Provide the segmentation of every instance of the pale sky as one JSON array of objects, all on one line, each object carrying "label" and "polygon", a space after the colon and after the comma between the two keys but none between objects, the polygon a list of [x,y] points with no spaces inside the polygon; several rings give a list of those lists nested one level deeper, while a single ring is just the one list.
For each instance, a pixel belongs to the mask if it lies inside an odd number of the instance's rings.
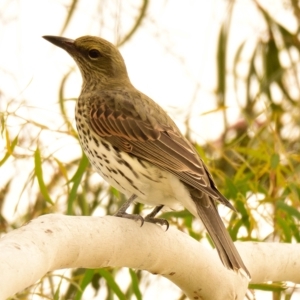
[{"label": "pale sky", "polygon": [[[228,1],[217,0],[209,1],[202,0],[170,1],[152,0],[150,6],[148,17],[131,40],[120,48],[126,63],[132,83],[140,90],[152,98],[169,112],[182,130],[184,130],[183,122],[187,109],[195,96],[197,101],[193,106],[190,124],[195,134],[194,137],[200,142],[217,139],[222,129],[221,113],[201,115],[215,108],[215,97],[213,93],[216,82],[215,57],[216,41],[220,26],[226,15]],[[57,103],[58,87],[62,77],[74,64],[73,60],[62,50],[42,39],[42,35],[58,35],[66,15],[66,8],[69,1],[57,0],[0,0],[0,67],[1,91],[15,100],[15,108],[22,100],[26,100],[25,107],[18,111],[21,115],[32,118],[36,121],[56,128],[62,124],[56,124],[58,109]],[[98,35],[114,43],[117,41],[118,32],[124,33],[131,25],[131,16],[135,16],[135,8],[141,1],[101,1],[103,13],[101,21],[99,17],[97,1],[81,1],[74,17],[64,36],[74,39],[83,35]],[[263,22],[256,13],[251,0],[240,0],[236,6],[231,42],[232,49],[245,39],[254,40],[263,32]],[[80,148],[68,144],[68,140],[52,140],[49,136],[49,151],[55,151],[63,157],[69,146],[74,156],[80,154]],[[67,97],[74,98],[78,96],[81,85],[81,77],[77,68],[67,86]],[[287,18],[280,5],[281,1],[266,0],[261,2],[271,5],[273,16],[286,22]],[[233,123],[237,120],[239,110],[234,94],[229,91],[231,96],[228,111]],[[165,299],[159,297],[162,290],[158,283],[155,283],[150,297],[145,299]],[[6,217],[10,220],[14,218],[14,206],[11,202],[11,206],[6,208]],[[9,166],[0,170],[0,177],[10,173]],[[0,110],[4,110],[7,99],[0,98]],[[163,288],[169,292],[170,284],[164,280]],[[0,139],[0,154],[4,149],[4,142]],[[115,15],[121,15],[121,21],[116,21]],[[22,197],[24,208],[28,199]],[[289,20],[289,27],[296,26]],[[73,106],[69,113],[73,116]],[[262,299],[271,299],[264,295]],[[18,208],[22,210],[22,202]],[[57,151],[63,147],[64,151]]]}]

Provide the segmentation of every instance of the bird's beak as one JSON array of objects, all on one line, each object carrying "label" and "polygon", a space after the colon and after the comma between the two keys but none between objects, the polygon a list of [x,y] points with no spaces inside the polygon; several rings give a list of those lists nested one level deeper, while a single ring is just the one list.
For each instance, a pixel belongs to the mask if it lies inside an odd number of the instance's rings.
[{"label": "bird's beak", "polygon": [[74,40],[62,37],[56,36],[43,36],[43,38],[55,45],[67,51],[68,52],[72,52],[73,49],[74,51]]}]

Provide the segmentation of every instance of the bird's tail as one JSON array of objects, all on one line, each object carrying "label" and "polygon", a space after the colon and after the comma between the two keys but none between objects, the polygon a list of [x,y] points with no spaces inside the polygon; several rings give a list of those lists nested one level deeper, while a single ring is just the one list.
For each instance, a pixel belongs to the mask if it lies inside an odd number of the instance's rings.
[{"label": "bird's tail", "polygon": [[196,204],[197,212],[208,232],[214,243],[219,255],[222,262],[227,268],[237,271],[243,269],[249,277],[250,280],[251,276],[243,262],[235,246],[220,217],[215,204],[215,201],[205,194],[200,192],[202,194],[200,198],[196,197],[192,194],[192,198]]}]

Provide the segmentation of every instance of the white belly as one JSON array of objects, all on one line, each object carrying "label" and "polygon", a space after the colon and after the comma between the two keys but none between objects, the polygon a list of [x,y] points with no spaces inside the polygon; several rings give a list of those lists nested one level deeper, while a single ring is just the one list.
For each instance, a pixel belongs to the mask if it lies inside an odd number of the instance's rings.
[{"label": "white belly", "polygon": [[110,145],[104,141],[98,143],[98,145],[91,139],[88,144],[88,147],[84,147],[84,143],[81,143],[85,152],[91,163],[98,173],[110,184],[128,197],[134,194],[138,197],[136,201],[145,204],[153,206],[163,205],[175,210],[180,210],[184,205],[192,214],[197,215],[195,206],[190,196],[188,191],[178,178],[172,174],[144,161],[142,161],[124,152],[118,152]]}]

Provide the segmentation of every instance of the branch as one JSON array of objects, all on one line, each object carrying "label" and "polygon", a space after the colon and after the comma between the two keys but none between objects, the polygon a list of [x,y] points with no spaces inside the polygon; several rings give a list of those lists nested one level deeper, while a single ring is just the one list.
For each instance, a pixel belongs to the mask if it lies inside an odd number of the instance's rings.
[{"label": "branch", "polygon": [[[160,274],[169,279],[183,290],[190,299],[243,299],[248,285],[248,280],[239,274],[226,269],[221,263],[216,251],[207,248],[186,234],[172,228],[165,232],[163,228],[153,224],[145,223],[143,227],[133,221],[110,216],[102,217],[79,217],[59,215],[44,215],[32,221],[26,225],[5,235],[0,241],[0,299],[4,299],[33,284],[49,271],[66,268],[98,268],[111,266],[118,267],[128,267],[148,271],[155,274]],[[263,282],[269,280],[275,281],[288,280],[300,283],[300,244],[236,243],[239,251],[251,273],[253,283]]]}]

